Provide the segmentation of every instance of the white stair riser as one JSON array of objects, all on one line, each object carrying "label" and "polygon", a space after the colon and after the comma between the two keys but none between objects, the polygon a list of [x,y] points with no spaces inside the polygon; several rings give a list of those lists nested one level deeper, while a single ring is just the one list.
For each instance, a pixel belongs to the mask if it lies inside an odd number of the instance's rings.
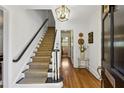
[{"label": "white stair riser", "polygon": [[52,72],[48,72],[48,77],[52,77]]},{"label": "white stair riser", "polygon": [[52,64],[50,64],[49,67],[49,69],[52,69]]}]

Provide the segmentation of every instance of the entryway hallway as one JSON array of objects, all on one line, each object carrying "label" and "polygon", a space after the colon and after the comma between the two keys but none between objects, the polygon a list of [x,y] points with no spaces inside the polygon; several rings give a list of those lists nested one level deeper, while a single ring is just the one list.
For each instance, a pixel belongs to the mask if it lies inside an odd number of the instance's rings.
[{"label": "entryway hallway", "polygon": [[[75,6],[71,5],[67,6],[71,11],[70,16],[68,21],[64,22],[59,21],[56,16],[56,9],[66,6],[58,6],[54,5],[46,6],[37,6],[33,5],[31,6],[3,6],[8,12],[4,18],[9,17],[9,23],[5,21],[5,26],[8,30],[4,32],[5,37],[4,41],[5,45],[4,51],[3,72],[6,74],[3,74],[3,87],[6,88],[64,88],[62,87],[69,88],[92,88],[101,87],[100,78],[97,68],[101,66],[101,10],[101,6]],[[89,44],[89,33],[93,33],[93,42]],[[54,35],[50,33],[48,36],[46,32],[49,32],[49,28],[54,28]],[[78,41],[83,38],[84,40],[84,44],[85,45],[81,46]],[[69,32],[69,35],[62,35],[63,30],[64,33]],[[82,51],[81,47],[85,48],[86,51]],[[64,47],[63,45],[61,41],[64,41]],[[90,18],[88,16],[94,14]],[[81,39],[80,34],[83,34],[82,37]],[[62,53],[64,55],[64,59],[63,57]],[[83,57],[81,54],[83,53]],[[10,15],[7,14],[10,13]],[[81,15],[76,15],[79,14]],[[23,27],[23,32],[22,30]]]},{"label": "entryway hallway", "polygon": [[63,57],[62,59],[61,70],[61,74],[64,80],[63,79],[64,87],[65,88],[100,88],[101,86],[101,85],[100,81],[95,78],[87,69],[81,68],[73,68],[70,58],[66,57]]}]

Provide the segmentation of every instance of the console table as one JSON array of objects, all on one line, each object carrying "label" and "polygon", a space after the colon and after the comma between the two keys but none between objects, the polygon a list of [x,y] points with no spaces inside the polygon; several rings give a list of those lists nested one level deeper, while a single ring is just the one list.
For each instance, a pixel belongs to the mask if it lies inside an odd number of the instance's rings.
[{"label": "console table", "polygon": [[89,69],[89,59],[86,59],[78,58],[78,67],[81,68],[85,68]]}]

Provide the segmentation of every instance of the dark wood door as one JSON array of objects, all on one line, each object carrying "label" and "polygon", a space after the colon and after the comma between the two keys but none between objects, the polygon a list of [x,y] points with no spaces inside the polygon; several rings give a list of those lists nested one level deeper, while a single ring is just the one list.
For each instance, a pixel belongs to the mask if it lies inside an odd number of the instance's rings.
[{"label": "dark wood door", "polygon": [[[116,15],[117,11],[119,11],[118,15],[121,12],[123,12],[124,12],[124,10],[122,11],[122,8],[120,12],[119,10],[115,10],[115,6],[108,6],[108,8],[104,7],[103,6],[103,11],[102,28],[102,69],[103,67],[102,72],[102,87],[105,88],[123,88],[124,86],[124,77],[123,73],[124,69],[123,66],[119,66],[120,63],[119,62],[122,62],[122,60],[120,61],[120,59],[118,58],[122,57],[120,58],[124,57],[124,55],[121,53],[124,53],[124,50],[123,52],[122,47],[124,48],[120,43],[120,41],[116,41],[116,39],[122,35],[122,32],[121,35],[117,35],[115,34],[116,32],[114,31],[119,31],[124,28],[124,24],[122,29],[122,26],[121,28],[117,28],[117,26],[120,25],[119,21],[113,21],[118,19],[118,16]],[[121,44],[124,41],[122,36],[122,38],[120,39],[117,40],[121,40]],[[121,47],[121,51],[116,51],[120,49]],[[120,47],[118,47],[116,49],[116,45]],[[120,16],[120,18],[123,17],[124,17],[124,16]],[[109,10],[105,10],[105,8],[107,9]],[[118,25],[115,25],[116,24],[118,23]],[[122,7],[124,8],[124,6]],[[117,54],[118,52],[118,56]],[[119,44],[116,44],[117,43]]]}]

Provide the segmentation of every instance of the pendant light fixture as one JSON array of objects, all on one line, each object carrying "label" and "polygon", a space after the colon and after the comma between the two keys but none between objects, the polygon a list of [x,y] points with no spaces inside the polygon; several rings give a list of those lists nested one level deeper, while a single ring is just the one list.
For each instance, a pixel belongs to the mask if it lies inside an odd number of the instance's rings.
[{"label": "pendant light fixture", "polygon": [[70,13],[70,9],[67,8],[67,6],[63,5],[59,7],[55,10],[56,14],[58,20],[62,22],[67,21],[69,18]]}]

